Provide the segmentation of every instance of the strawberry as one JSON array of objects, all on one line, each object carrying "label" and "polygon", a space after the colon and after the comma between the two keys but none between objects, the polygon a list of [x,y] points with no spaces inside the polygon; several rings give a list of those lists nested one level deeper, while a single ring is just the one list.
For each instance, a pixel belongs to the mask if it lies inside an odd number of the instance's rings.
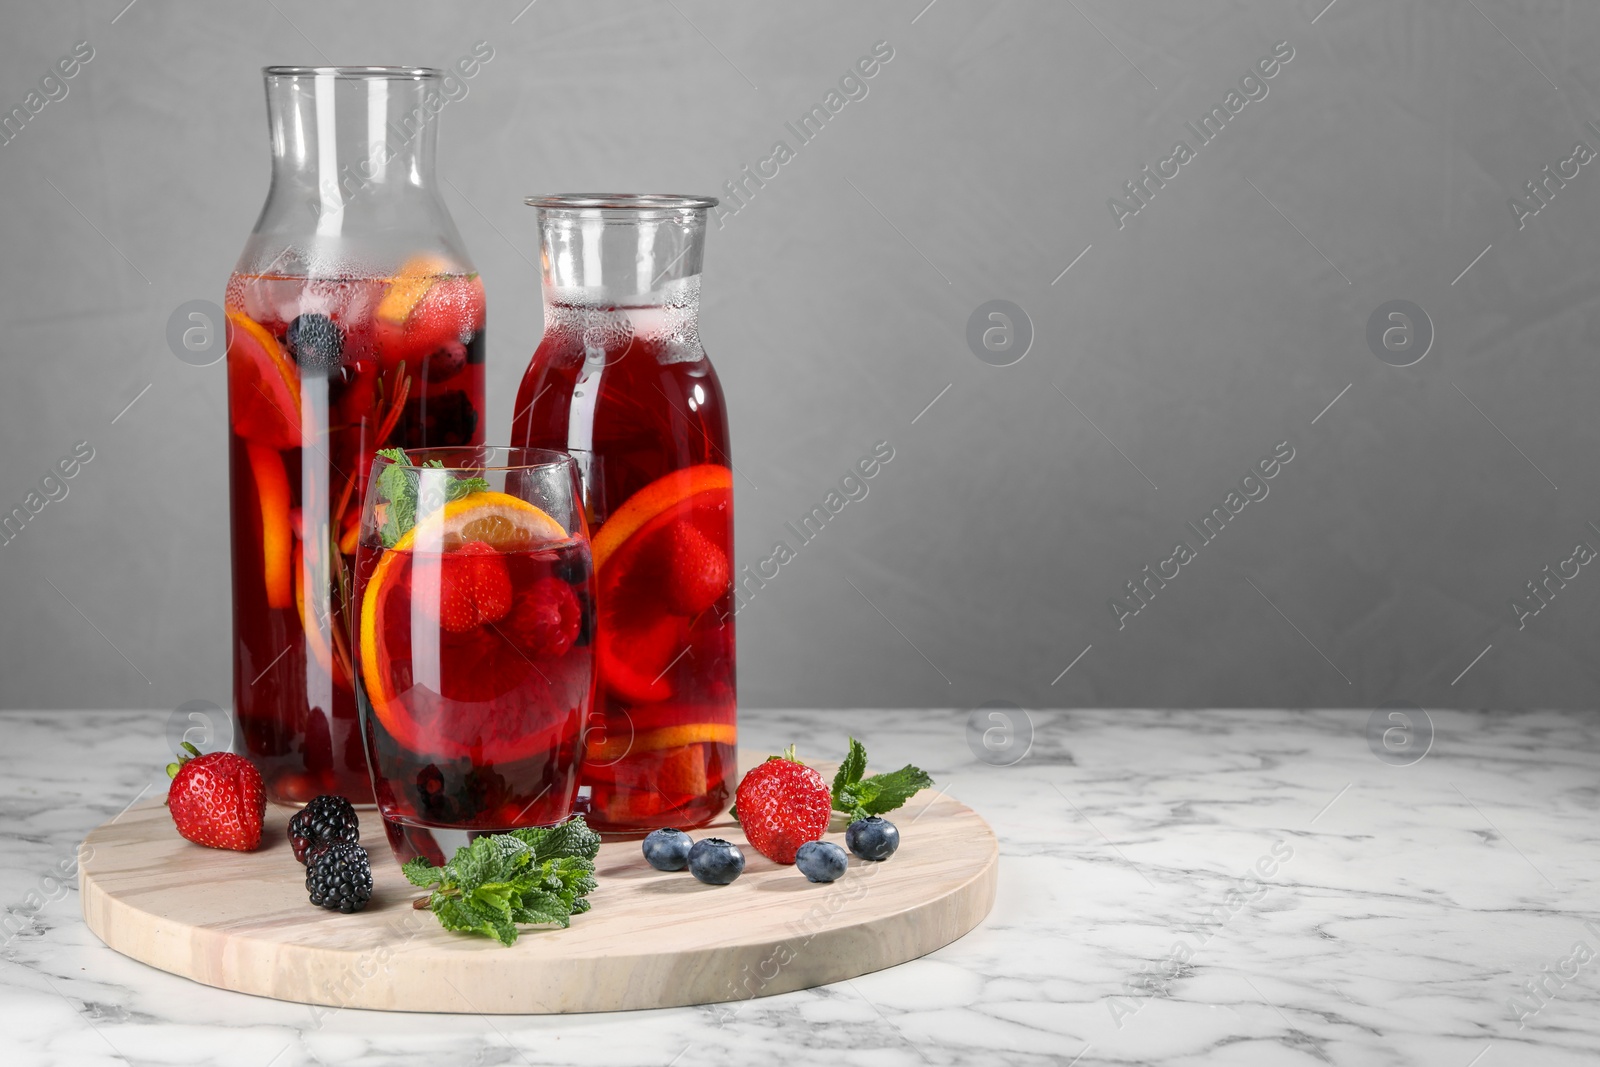
[{"label": "strawberry", "polygon": [[504,561],[492,546],[482,541],[472,541],[464,544],[435,563],[419,566],[414,586],[425,599],[431,588],[438,588],[438,613],[440,625],[451,633],[466,633],[485,623],[496,623],[506,616],[511,607],[512,587],[509,573]]},{"label": "strawberry", "polygon": [[533,655],[561,656],[568,651],[578,636],[581,618],[581,607],[570,585],[558,578],[546,576],[534,582],[518,596],[507,621],[507,626],[514,640]]},{"label": "strawberry", "polygon": [[806,842],[819,840],[827,829],[832,809],[831,793],[818,771],[799,762],[791,745],[782,757],[772,757],[748,772],[738,786],[736,797],[737,817],[751,845],[765,856],[780,864],[793,864],[799,847]]},{"label": "strawberry", "polygon": [[[452,343],[462,345],[484,325],[485,295],[479,276],[444,276],[436,276],[430,283],[424,278],[402,279],[403,289],[392,302],[386,298],[374,319],[374,341],[386,364],[392,365],[404,360],[413,368],[420,367],[422,359]],[[420,294],[415,291],[425,285]]]},{"label": "strawberry", "polygon": [[730,575],[728,556],[691,522],[680,519],[656,534],[651,549],[650,569],[657,577],[669,611],[679,615],[693,616],[709,608],[727,589]]},{"label": "strawberry", "polygon": [[172,779],[167,802],[178,831],[183,838],[208,847],[252,852],[260,844],[265,808],[264,784],[260,772],[246,759],[233,753],[221,752],[202,755],[192,744],[185,742],[178,761],[168,765],[167,772]]}]

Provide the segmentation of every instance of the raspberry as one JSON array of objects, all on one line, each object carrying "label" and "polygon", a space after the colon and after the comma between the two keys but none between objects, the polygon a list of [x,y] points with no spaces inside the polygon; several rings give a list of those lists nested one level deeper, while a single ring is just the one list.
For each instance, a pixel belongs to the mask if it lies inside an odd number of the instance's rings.
[{"label": "raspberry", "polygon": [[561,656],[567,652],[579,635],[582,610],[576,595],[567,583],[556,577],[543,577],[534,582],[516,598],[506,625],[514,639],[520,646],[533,655]]},{"label": "raspberry", "polygon": [[831,812],[831,794],[818,771],[795,760],[792,745],[783,757],[774,757],[750,770],[740,783],[736,796],[738,819],[751,845],[765,856],[780,864],[794,864],[798,848],[806,842],[819,840],[827,829]]}]

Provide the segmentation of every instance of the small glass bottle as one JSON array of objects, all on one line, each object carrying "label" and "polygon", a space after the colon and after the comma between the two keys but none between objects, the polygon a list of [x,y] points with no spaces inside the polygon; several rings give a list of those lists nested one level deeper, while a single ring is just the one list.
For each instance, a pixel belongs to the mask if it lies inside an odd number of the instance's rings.
[{"label": "small glass bottle", "polygon": [[269,67],[264,70],[272,160],[268,197],[227,287],[230,481],[233,573],[234,707],[241,747],[263,772],[270,799],[299,803],[325,791],[370,803],[372,791],[359,729],[353,683],[360,662],[353,645],[347,605],[367,473],[379,448],[481,444],[484,383],[484,291],[433,180],[442,72],[422,67]]},{"label": "small glass bottle", "polygon": [[595,640],[599,684],[580,777],[592,826],[616,832],[704,825],[727,810],[736,780],[736,729],[732,473],[726,409],[717,376],[700,342],[698,315],[706,212],[718,202],[708,197],[653,195],[563,195],[529,198],[539,215],[546,330],[518,391],[512,444],[567,450],[580,462],[593,541],[597,602]]}]

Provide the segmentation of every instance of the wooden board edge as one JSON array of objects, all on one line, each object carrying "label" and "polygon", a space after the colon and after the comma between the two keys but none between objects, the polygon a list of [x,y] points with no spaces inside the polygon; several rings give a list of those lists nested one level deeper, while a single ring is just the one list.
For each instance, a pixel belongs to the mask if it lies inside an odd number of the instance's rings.
[{"label": "wooden board edge", "polygon": [[[988,838],[987,855],[971,876],[941,896],[917,907],[913,915],[876,919],[820,931],[805,938],[797,952],[791,939],[709,947],[702,952],[680,953],[668,967],[657,957],[618,956],[595,959],[587,989],[603,988],[615,991],[600,997],[570,986],[539,988],[538,974],[509,976],[503,998],[467,1000],[448,972],[468,964],[466,957],[439,961],[440,989],[451,988],[456,996],[425,1008],[394,1004],[393,985],[378,978],[386,969],[378,959],[387,947],[352,953],[351,982],[346,988],[296,989],[288,979],[293,967],[242,978],[236,971],[225,985],[217,974],[227,954],[227,932],[188,926],[164,937],[159,925],[154,938],[107,937],[117,918],[148,914],[105,891],[79,863],[80,896],[85,925],[109,948],[149,966],[217,988],[320,1008],[471,1014],[566,1014],[741,1003],[754,999],[842,981],[920,958],[963,937],[991,913],[998,891],[998,841],[986,820],[969,808]],[[847,887],[840,883],[821,892],[824,901]],[[870,893],[870,883],[857,879],[848,891],[863,887]],[[207,957],[218,965],[212,970],[195,963]],[[897,923],[897,936],[883,929],[885,923]],[[714,973],[726,975],[720,982],[705,977]],[[905,939],[891,946],[893,935]],[[715,972],[709,960],[719,959]]]}]

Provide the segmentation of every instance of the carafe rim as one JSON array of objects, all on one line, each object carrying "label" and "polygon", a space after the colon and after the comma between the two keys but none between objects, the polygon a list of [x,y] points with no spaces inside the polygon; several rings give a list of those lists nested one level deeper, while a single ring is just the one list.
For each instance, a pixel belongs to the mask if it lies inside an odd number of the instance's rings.
[{"label": "carafe rim", "polygon": [[380,80],[441,80],[445,72],[438,68],[411,66],[312,66],[276,65],[261,68],[265,78],[284,78],[330,76],[353,79]]},{"label": "carafe rim", "polygon": [[702,211],[718,206],[719,198],[701,195],[672,193],[563,193],[559,194],[537,194],[526,197],[524,203],[545,212],[620,211]]}]

